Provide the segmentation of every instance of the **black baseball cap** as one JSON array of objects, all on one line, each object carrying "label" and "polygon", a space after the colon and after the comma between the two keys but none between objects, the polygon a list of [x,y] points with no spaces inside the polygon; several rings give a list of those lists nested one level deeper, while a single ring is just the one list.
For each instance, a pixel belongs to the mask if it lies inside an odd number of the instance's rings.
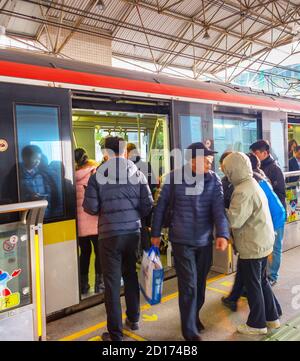
[{"label": "black baseball cap", "polygon": [[219,153],[210,149],[201,142],[195,142],[188,146],[187,150],[191,150],[191,153],[190,151],[186,153],[186,158],[190,159],[191,156],[192,160],[194,158],[198,155],[197,152],[198,150],[202,150],[204,156],[214,156],[212,155]]}]

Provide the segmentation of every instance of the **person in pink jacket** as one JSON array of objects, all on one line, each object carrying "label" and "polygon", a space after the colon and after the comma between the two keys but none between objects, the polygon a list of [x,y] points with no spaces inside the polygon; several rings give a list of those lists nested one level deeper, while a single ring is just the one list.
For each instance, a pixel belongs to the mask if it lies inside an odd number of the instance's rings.
[{"label": "person in pink jacket", "polygon": [[75,151],[76,173],[75,172],[76,180],[77,212],[77,216],[78,234],[80,250],[80,278],[81,294],[87,294],[90,287],[88,278],[91,252],[92,252],[92,243],[95,254],[95,272],[96,276],[95,281],[95,293],[102,293],[104,289],[103,279],[100,261],[98,234],[98,216],[91,215],[85,212],[82,205],[84,199],[85,189],[87,186],[90,176],[95,173],[98,165],[95,161],[89,159],[85,150],[81,148],[77,148]]}]

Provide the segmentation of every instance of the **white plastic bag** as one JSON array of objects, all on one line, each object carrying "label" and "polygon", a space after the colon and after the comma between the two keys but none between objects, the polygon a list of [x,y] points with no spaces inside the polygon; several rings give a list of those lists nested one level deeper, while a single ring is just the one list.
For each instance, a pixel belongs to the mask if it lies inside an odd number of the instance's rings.
[{"label": "white plastic bag", "polygon": [[149,252],[144,252],[141,266],[140,275],[140,287],[143,294],[145,298],[150,305],[154,305],[161,302],[163,284],[164,274],[164,270],[161,263],[159,255],[159,249],[154,246],[150,248]]}]

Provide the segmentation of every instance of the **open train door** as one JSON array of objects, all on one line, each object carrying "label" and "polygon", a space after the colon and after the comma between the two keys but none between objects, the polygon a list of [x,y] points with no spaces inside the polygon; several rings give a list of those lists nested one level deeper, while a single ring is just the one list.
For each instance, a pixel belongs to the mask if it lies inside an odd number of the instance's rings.
[{"label": "open train door", "polygon": [[[0,184],[1,204],[5,204],[44,199],[48,201],[44,224],[45,284],[46,292],[46,311],[47,315],[75,304],[79,303],[78,264],[78,253],[76,237],[74,177],[73,164],[73,154],[71,136],[71,130],[70,95],[68,90],[46,87],[6,83],[0,83],[0,137],[1,141],[0,164]],[[0,219],[2,223],[11,222],[15,219]]]}]

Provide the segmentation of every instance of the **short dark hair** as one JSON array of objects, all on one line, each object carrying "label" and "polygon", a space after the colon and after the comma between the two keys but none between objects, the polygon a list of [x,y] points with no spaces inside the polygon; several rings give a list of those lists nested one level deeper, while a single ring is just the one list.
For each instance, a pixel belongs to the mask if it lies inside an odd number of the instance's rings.
[{"label": "short dark hair", "polygon": [[223,163],[224,159],[232,153],[232,151],[225,151],[221,156],[219,162],[221,165]]},{"label": "short dark hair", "polygon": [[263,140],[259,140],[255,142],[250,146],[250,150],[253,151],[265,151],[269,152],[270,150],[270,146],[268,142],[269,141]]},{"label": "short dark hair", "polygon": [[26,158],[28,158],[32,156],[37,154],[41,154],[42,156],[42,152],[41,148],[35,145],[28,145],[23,148],[21,154],[23,159]]},{"label": "short dark hair", "polygon": [[109,136],[105,138],[105,142],[104,147],[106,149],[112,150],[116,155],[122,154],[125,151],[127,144],[124,138],[116,136]]},{"label": "short dark hair", "polygon": [[295,147],[294,152],[299,152],[300,150],[300,145],[299,145]]}]

